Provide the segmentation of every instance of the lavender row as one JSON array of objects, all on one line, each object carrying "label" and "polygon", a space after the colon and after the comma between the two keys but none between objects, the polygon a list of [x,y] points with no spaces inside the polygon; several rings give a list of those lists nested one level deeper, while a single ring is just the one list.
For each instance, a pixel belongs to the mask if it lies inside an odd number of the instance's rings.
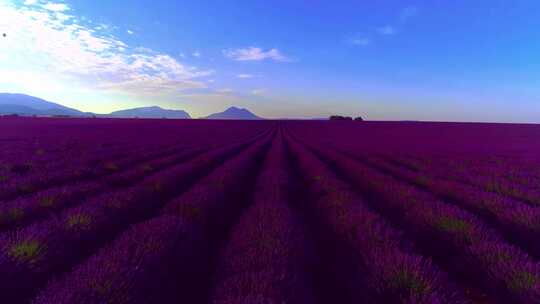
[{"label": "lavender row", "polygon": [[[32,190],[31,187],[36,183],[42,183],[47,179],[58,179],[61,174],[69,173],[70,175],[75,176],[86,174],[90,174],[100,169],[110,170],[112,165],[116,166],[114,162],[115,160],[124,158],[131,154],[139,155],[150,149],[142,145],[137,146],[125,147],[114,149],[105,149],[99,152],[94,150],[82,150],[78,149],[71,154],[64,154],[58,161],[46,164],[42,166],[37,165],[28,160],[28,155],[24,153],[18,155],[19,160],[12,160],[13,164],[9,166],[10,170],[2,174],[2,181],[0,191],[0,196],[3,200],[8,199],[19,193],[24,193]],[[24,187],[28,188],[25,191]]]},{"label": "lavender row", "polygon": [[339,153],[317,146],[316,150],[348,177],[360,191],[373,195],[377,202],[376,207],[399,223],[417,240],[417,244],[426,246],[425,250],[438,256],[441,261],[449,261],[447,270],[472,284],[481,288],[493,299],[505,299],[511,302],[531,303],[540,298],[540,264],[523,251],[509,244],[496,232],[490,229],[474,215],[459,208],[436,199],[430,194],[379,172]]},{"label": "lavender row", "polygon": [[179,194],[199,178],[203,176],[228,158],[245,148],[250,143],[244,143],[213,150],[198,157],[191,162],[179,165],[151,176],[133,187],[105,194],[91,199],[80,206],[68,209],[55,218],[29,226],[20,230],[0,235],[0,272],[6,274],[0,285],[3,296],[13,302],[20,301],[22,297],[27,296],[38,288],[51,276],[61,272],[74,265],[101,245],[130,224],[149,217],[169,199]]},{"label": "lavender row", "polygon": [[463,174],[467,174],[491,177],[492,185],[486,185],[494,190],[498,190],[498,182],[513,184],[517,184],[531,190],[538,190],[540,187],[540,171],[537,167],[538,160],[530,162],[522,162],[518,159],[510,159],[498,157],[494,159],[488,156],[478,157],[467,157],[465,158],[444,156],[434,157],[427,155],[410,155],[405,158],[408,162],[417,164],[419,167],[425,164],[434,167],[441,167],[456,170]]},{"label": "lavender row", "polygon": [[43,171],[27,176],[23,175],[12,178],[3,182],[0,187],[0,199],[5,201],[15,198],[20,195],[29,194],[51,187],[58,186],[76,181],[83,181],[104,176],[126,168],[138,162],[144,161],[152,158],[155,153],[160,153],[154,151],[146,152],[144,148],[139,150],[125,151],[121,154],[113,153],[102,158],[99,162],[89,165],[84,161],[78,165],[66,160],[57,167],[51,168],[47,168]]},{"label": "lavender row", "polygon": [[215,303],[314,303],[314,298],[308,272],[308,248],[304,230],[299,220],[288,205],[292,201],[291,190],[292,178],[288,169],[285,164],[286,160],[282,137],[278,136],[274,142],[258,178],[253,199],[254,204],[244,213],[234,228],[227,245],[221,255],[216,277],[216,282],[211,301]]},{"label": "lavender row", "polygon": [[[131,169],[132,166],[154,159],[165,157],[171,155],[168,159],[179,159],[178,154],[189,154],[189,151],[201,150],[219,146],[218,142],[206,146],[199,146],[195,148],[191,148],[183,146],[177,147],[173,147],[163,151],[153,151],[140,156],[132,157],[117,163],[107,163],[99,167],[99,175],[94,171],[95,179],[100,178],[105,179],[104,183],[115,185],[122,185],[129,184],[131,180],[135,179],[142,172],[151,172],[157,168],[162,168],[165,164],[170,162],[157,159],[154,163],[146,164],[141,164],[139,168]],[[48,205],[51,203],[47,192],[57,193],[61,192],[68,196],[70,195],[66,188],[70,188],[70,184],[66,186],[61,186],[45,189],[43,193],[37,192],[32,196],[39,197],[46,196],[44,205]],[[21,210],[5,207],[4,210],[8,210],[8,212],[3,212],[4,217],[13,217],[18,218]],[[87,184],[95,183],[95,181],[86,182],[82,181],[72,186],[76,188],[83,187],[87,187]],[[21,200],[26,200],[28,197],[22,197]],[[17,203],[15,201],[12,205],[16,207]],[[0,217],[2,217],[2,213],[0,213]],[[229,141],[234,143],[234,140]],[[122,173],[123,169],[126,171]],[[262,136],[260,134],[256,136]],[[62,178],[68,178],[66,176]],[[91,178],[89,175],[87,178]]]},{"label": "lavender row", "polygon": [[[358,258],[358,263],[353,261],[351,266],[356,267],[357,273],[350,276],[348,284],[355,301],[361,301],[366,297],[374,297],[376,301],[399,303],[459,303],[463,301],[462,296],[441,271],[427,259],[413,252],[410,245],[402,238],[402,234],[396,230],[383,218],[369,208],[364,200],[356,194],[349,186],[342,182],[319,160],[311,153],[290,139],[290,144],[297,164],[307,187],[310,198],[317,215],[323,225],[332,231],[336,238],[347,244]],[[363,293],[355,295],[355,290]],[[360,285],[367,285],[363,290]]]},{"label": "lavender row", "polygon": [[[12,199],[20,195],[31,193],[54,186],[58,186],[75,181],[82,181],[102,177],[130,167],[140,162],[159,157],[172,154],[187,147],[185,143],[177,144],[164,150],[159,148],[149,149],[148,146],[142,146],[135,149],[126,149],[115,152],[114,149],[96,157],[92,155],[88,158],[72,157],[55,168],[47,168],[45,171],[28,176],[21,175],[16,178],[8,179],[0,184],[0,200],[7,200]],[[223,139],[214,140],[198,140],[202,142],[208,141],[212,145],[223,141]],[[230,142],[233,142],[238,140],[236,135],[226,139]],[[253,133],[247,133],[249,139],[249,136],[254,137]],[[78,159],[74,163],[72,159]],[[240,139],[246,135],[239,137]],[[239,133],[242,134],[247,131]]]},{"label": "lavender row", "polygon": [[120,187],[125,187],[130,186],[147,176],[189,159],[210,149],[205,148],[196,148],[192,149],[186,149],[182,153],[164,158],[141,164],[137,167],[123,172],[119,172],[105,177],[101,180],[95,180],[51,188],[32,195],[22,197],[18,199],[0,204],[0,231],[3,231],[26,225],[32,222],[49,216],[69,207],[74,206],[91,197],[100,193],[106,193]]},{"label": "lavender row", "polygon": [[[2,120],[2,133],[0,137],[0,163],[4,163],[10,166],[17,165],[24,165],[35,156],[48,161],[44,164],[51,164],[52,157],[58,157],[65,160],[59,163],[77,164],[84,159],[91,165],[93,159],[99,161],[100,155],[116,151],[120,152],[147,149],[159,150],[182,143],[192,146],[212,144],[223,139],[233,141],[244,140],[268,129],[273,122],[255,123],[243,123],[231,125],[224,122],[174,121],[167,121],[107,120],[98,121],[73,119],[71,120],[24,119],[20,120]],[[34,165],[38,164],[32,161]]]},{"label": "lavender row", "polygon": [[6,200],[18,195],[41,190],[53,186],[59,186],[76,181],[83,181],[91,179],[98,178],[127,169],[137,164],[181,152],[189,147],[184,144],[178,144],[173,146],[165,148],[161,147],[151,147],[143,146],[135,148],[126,148],[120,151],[108,151],[97,156],[93,155],[89,158],[73,156],[65,160],[56,167],[48,167],[30,176],[20,176],[11,180],[3,185],[1,194]]},{"label": "lavender row", "polygon": [[5,146],[3,151],[9,154],[3,153],[0,157],[0,174],[6,178],[18,174],[26,174],[35,171],[43,171],[47,168],[52,168],[57,167],[66,161],[66,159],[77,158],[76,162],[79,163],[85,159],[89,162],[95,159],[97,155],[116,153],[129,150],[144,147],[140,144],[132,143],[127,143],[123,145],[100,145],[96,147],[80,147],[76,145],[72,145],[64,147],[58,147],[51,143],[44,145],[33,145],[28,142],[26,149],[17,150],[12,144]]},{"label": "lavender row", "polygon": [[217,235],[222,234],[229,222],[240,212],[243,192],[237,187],[244,181],[253,179],[260,159],[268,143],[264,139],[219,167],[189,190],[177,198],[167,203],[158,217],[136,225],[71,272],[60,279],[51,281],[45,289],[41,291],[34,303],[148,303],[173,302],[177,295],[183,301],[195,304],[197,299],[204,298],[201,285],[201,276],[208,275],[208,270],[203,271],[209,264],[210,244],[218,241]]},{"label": "lavender row", "polygon": [[536,240],[540,235],[540,208],[536,207],[532,207],[526,204],[507,197],[498,195],[494,193],[482,191],[472,186],[448,180],[444,180],[418,173],[391,165],[385,162],[371,157],[368,161],[373,165],[384,170],[397,177],[419,186],[464,208],[477,213],[487,219],[490,223],[499,228],[506,235],[511,239],[530,251],[536,256],[540,256],[540,246]]},{"label": "lavender row", "polygon": [[416,161],[402,158],[393,158],[389,161],[408,167],[412,167],[417,171],[425,172],[427,174],[439,178],[451,179],[474,186],[476,186],[486,191],[496,193],[500,195],[508,196],[515,199],[524,201],[534,206],[540,206],[540,181],[535,181],[539,183],[534,187],[528,186],[504,177],[508,172],[507,167],[500,170],[492,168],[489,172],[480,169],[473,163],[463,168],[456,168],[456,166],[442,164],[440,163]]}]

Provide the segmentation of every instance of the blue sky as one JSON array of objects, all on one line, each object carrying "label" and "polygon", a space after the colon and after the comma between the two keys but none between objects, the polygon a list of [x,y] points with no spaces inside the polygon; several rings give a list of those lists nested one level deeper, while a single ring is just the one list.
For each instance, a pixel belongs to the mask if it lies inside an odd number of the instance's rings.
[{"label": "blue sky", "polygon": [[129,107],[153,105],[186,110],[196,117],[222,110],[231,105],[246,107],[264,117],[322,117],[332,114],[360,115],[377,120],[418,120],[540,122],[540,1],[464,1],[299,1],[168,1],[158,0],[74,1],[0,0],[0,30],[8,35],[0,38],[0,91],[26,93],[87,111],[102,113]]}]

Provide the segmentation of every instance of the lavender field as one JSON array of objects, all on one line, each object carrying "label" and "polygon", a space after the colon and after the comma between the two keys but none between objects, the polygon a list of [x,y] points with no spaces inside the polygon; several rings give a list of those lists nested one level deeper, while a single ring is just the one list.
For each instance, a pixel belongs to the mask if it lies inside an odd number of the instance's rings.
[{"label": "lavender field", "polygon": [[328,121],[238,121],[113,119],[68,119],[1,117],[0,122],[0,288],[1,303],[211,303],[215,304],[348,303],[540,303],[540,125],[504,124]]}]

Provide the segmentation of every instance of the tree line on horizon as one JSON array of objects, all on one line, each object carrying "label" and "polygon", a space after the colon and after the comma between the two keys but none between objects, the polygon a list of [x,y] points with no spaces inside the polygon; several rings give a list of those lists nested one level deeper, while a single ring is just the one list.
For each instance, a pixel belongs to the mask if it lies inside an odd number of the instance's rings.
[{"label": "tree line on horizon", "polygon": [[348,116],[333,115],[329,117],[329,120],[334,121],[364,121],[362,117],[359,116],[353,119],[352,117]]}]

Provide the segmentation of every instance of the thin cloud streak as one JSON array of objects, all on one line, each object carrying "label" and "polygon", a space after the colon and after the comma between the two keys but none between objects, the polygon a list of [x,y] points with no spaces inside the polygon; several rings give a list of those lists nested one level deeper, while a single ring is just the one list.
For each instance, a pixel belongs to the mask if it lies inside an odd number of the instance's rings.
[{"label": "thin cloud streak", "polygon": [[368,38],[352,38],[348,40],[348,44],[349,43],[353,45],[362,46],[367,46],[371,44],[371,40]]},{"label": "thin cloud streak", "polygon": [[260,89],[255,89],[251,91],[251,94],[257,96],[259,96],[264,95],[267,91],[267,89],[262,88]]},{"label": "thin cloud streak", "polygon": [[392,27],[394,26],[386,25],[387,26],[380,27],[375,30],[381,35],[387,35],[387,36],[391,35],[395,35],[397,32],[396,28]]},{"label": "thin cloud streak", "polygon": [[416,17],[419,13],[420,11],[418,7],[412,6],[410,6],[403,9],[402,9],[399,15],[399,20],[402,22],[404,22],[408,20],[409,19]]},{"label": "thin cloud streak", "polygon": [[264,50],[258,47],[246,47],[248,48],[231,49],[227,49],[222,51],[223,55],[227,58],[238,61],[256,61],[271,60],[279,62],[288,62],[292,60],[279,51],[279,50],[274,48],[272,49]]},{"label": "thin cloud streak", "polygon": [[62,12],[67,11],[71,8],[68,7],[68,5],[61,3],[55,3],[49,2],[41,6],[46,10],[54,12]]},{"label": "thin cloud streak", "polygon": [[235,77],[242,79],[247,79],[254,78],[254,75],[248,74],[239,74]]},{"label": "thin cloud streak", "polygon": [[221,94],[232,94],[234,91],[232,89],[228,88],[223,88],[219,89],[216,89],[215,92]]}]

